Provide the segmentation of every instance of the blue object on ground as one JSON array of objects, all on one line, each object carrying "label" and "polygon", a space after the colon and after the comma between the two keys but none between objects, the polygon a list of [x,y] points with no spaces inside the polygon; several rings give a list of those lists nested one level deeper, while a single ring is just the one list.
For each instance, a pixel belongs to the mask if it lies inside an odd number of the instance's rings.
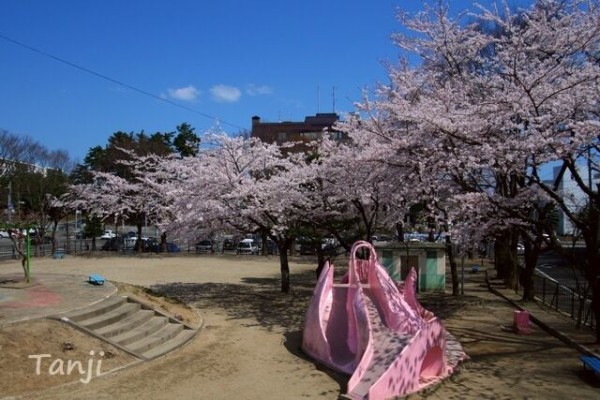
[{"label": "blue object on ground", "polygon": [[104,285],[105,281],[105,278],[99,274],[93,274],[89,276],[88,281],[90,284],[99,285]]},{"label": "blue object on ground", "polygon": [[592,355],[581,355],[580,358],[583,363],[584,369],[590,368],[588,369],[590,369],[594,372],[596,376],[600,377],[600,358],[597,357]]}]

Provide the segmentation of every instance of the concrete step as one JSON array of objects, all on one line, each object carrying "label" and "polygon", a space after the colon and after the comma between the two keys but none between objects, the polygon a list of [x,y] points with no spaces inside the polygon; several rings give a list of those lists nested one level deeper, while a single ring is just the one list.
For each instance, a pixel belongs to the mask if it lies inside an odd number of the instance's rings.
[{"label": "concrete step", "polygon": [[96,333],[105,337],[110,338],[122,334],[142,325],[150,320],[155,314],[154,310],[141,309],[135,313],[125,318],[110,325],[100,328],[95,331]]},{"label": "concrete step", "polygon": [[190,340],[196,334],[196,330],[159,311],[152,309],[150,305],[140,303],[134,299],[115,295],[91,306],[56,317],[68,319],[71,323],[90,333],[98,336],[138,357],[145,359],[151,359],[166,354]]},{"label": "concrete step", "polygon": [[132,315],[141,310],[140,304],[127,302],[116,308],[102,314],[89,319],[81,320],[78,322],[87,329],[94,330],[113,324],[126,318],[127,317]]},{"label": "concrete step", "polygon": [[127,348],[137,353],[143,354],[153,348],[158,346],[171,339],[175,337],[179,332],[183,330],[183,325],[178,323],[169,323],[159,330],[144,338],[127,346]]},{"label": "concrete step", "polygon": [[168,353],[181,346],[193,338],[196,333],[196,331],[192,329],[182,329],[176,336],[166,341],[159,345],[155,346],[141,354],[148,359],[152,359]]},{"label": "concrete step", "polygon": [[93,318],[99,315],[103,314],[119,307],[127,302],[127,298],[120,296],[111,296],[106,299],[100,302],[84,308],[70,312],[64,315],[72,321],[77,322]]},{"label": "concrete step", "polygon": [[155,333],[168,324],[168,319],[162,316],[154,315],[144,323],[111,338],[111,340],[121,345],[129,348],[132,343],[138,342]]}]

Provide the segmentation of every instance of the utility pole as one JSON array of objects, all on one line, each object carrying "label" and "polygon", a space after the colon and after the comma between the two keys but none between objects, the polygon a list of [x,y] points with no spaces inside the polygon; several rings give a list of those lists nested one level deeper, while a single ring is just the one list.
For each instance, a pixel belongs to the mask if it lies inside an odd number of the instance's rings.
[{"label": "utility pole", "polygon": [[336,100],[335,95],[335,91],[336,87],[334,85],[332,88],[332,108],[333,108],[332,112],[335,113],[335,104]]},{"label": "utility pole", "polygon": [[11,222],[12,218],[12,213],[14,212],[14,208],[12,202],[12,181],[9,181],[9,183],[7,187],[8,191],[7,211],[9,224]]}]

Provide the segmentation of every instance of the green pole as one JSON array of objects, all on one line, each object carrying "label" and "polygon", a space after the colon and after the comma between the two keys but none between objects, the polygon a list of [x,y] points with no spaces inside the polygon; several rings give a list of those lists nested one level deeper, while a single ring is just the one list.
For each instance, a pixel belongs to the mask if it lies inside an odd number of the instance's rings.
[{"label": "green pole", "polygon": [[30,281],[30,242],[29,229],[27,229],[26,238],[26,282],[29,283]]}]

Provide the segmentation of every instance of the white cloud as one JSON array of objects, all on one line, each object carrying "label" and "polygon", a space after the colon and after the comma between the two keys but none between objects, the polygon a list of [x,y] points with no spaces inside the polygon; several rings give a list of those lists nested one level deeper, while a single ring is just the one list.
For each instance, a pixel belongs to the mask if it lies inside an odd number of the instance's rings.
[{"label": "white cloud", "polygon": [[221,84],[213,86],[210,90],[214,100],[218,102],[224,102],[233,103],[239,101],[241,95],[241,91],[236,87],[224,85]]},{"label": "white cloud", "polygon": [[190,85],[189,86],[180,88],[172,89],[168,89],[168,93],[170,97],[178,100],[189,101],[193,101],[197,99],[200,93],[194,86]]},{"label": "white cloud", "polygon": [[264,85],[249,84],[246,88],[246,93],[251,96],[266,95],[272,94],[273,91],[271,87]]}]

